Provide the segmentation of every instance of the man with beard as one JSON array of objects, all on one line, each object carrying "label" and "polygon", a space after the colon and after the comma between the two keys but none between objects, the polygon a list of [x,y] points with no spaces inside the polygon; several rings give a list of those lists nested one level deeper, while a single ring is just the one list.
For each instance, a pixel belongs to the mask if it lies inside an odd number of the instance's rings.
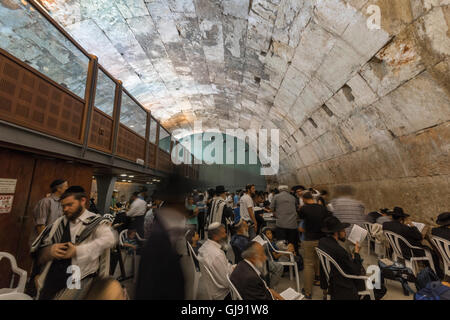
[{"label": "man with beard", "polygon": [[231,281],[241,296],[243,300],[284,300],[277,292],[269,288],[261,276],[267,257],[266,256],[263,246],[257,242],[251,242],[247,249],[242,254],[243,260],[239,263],[230,276]]},{"label": "man with beard", "polygon": [[230,245],[231,244],[235,257],[235,263],[239,263],[242,259],[241,255],[243,251],[247,248],[250,242],[248,230],[248,224],[242,219],[233,225],[235,234],[231,237]]},{"label": "man with beard", "polygon": [[240,217],[244,220],[249,224],[249,236],[252,240],[256,235],[257,225],[257,221],[254,212],[253,196],[255,193],[255,186],[249,183],[246,187],[246,192],[240,199],[240,205],[239,203],[240,211]]},{"label": "man with beard", "polygon": [[[72,186],[65,191],[60,200],[64,215],[56,220],[52,225],[46,227],[40,235],[34,242],[31,249],[31,253],[34,260],[34,279],[37,286],[39,300],[54,299],[82,299],[88,290],[93,279],[97,276],[107,276],[109,261],[109,249],[115,245],[116,238],[110,226],[109,220],[86,210],[87,197],[83,188],[78,186]],[[73,276],[72,287],[68,279]]]},{"label": "man with beard", "polygon": [[235,266],[230,263],[227,259],[224,250],[226,250],[228,246],[227,241],[227,233],[224,225],[216,222],[208,226],[208,240],[199,248],[199,261],[208,268],[215,280],[219,286],[215,285],[209,277],[206,278],[208,288],[213,300],[227,300],[231,299],[229,288],[226,276],[231,273]]},{"label": "man with beard", "polygon": [[[355,244],[354,252],[352,255],[339,244],[338,241],[344,242],[346,239],[346,233],[345,229],[349,227],[350,223],[342,223],[337,217],[331,216],[324,220],[324,227],[320,230],[328,235],[320,239],[318,248],[330,255],[347,275],[355,275],[357,276],[365,274],[362,264],[362,260],[359,254],[360,248],[359,242]],[[363,280],[345,278],[332,264],[328,286],[328,292],[331,296],[331,300],[359,300],[358,292],[365,290],[365,284]],[[374,295],[377,300],[382,298],[386,292],[386,289],[383,285],[381,289],[374,289]]]}]

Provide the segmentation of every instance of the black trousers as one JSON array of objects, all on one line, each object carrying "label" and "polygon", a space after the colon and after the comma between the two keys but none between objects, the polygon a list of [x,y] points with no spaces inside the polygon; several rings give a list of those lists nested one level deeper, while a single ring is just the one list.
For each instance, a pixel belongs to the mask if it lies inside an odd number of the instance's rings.
[{"label": "black trousers", "polygon": [[289,243],[293,243],[296,252],[298,255],[299,245],[298,246],[299,239],[298,230],[296,229],[290,229],[277,227],[276,232],[276,236],[277,240],[285,240]]}]

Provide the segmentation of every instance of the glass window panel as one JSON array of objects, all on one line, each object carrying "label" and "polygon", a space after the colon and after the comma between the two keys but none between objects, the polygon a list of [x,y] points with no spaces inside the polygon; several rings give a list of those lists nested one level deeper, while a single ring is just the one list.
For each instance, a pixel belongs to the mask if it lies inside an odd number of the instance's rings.
[{"label": "glass window panel", "polygon": [[114,108],[115,91],[116,85],[114,81],[110,78],[100,69],[99,69],[97,82],[95,102],[95,107],[112,117]]},{"label": "glass window panel", "polygon": [[152,143],[156,144],[157,126],[158,124],[154,118],[151,118],[150,126],[150,130],[149,141]]},{"label": "glass window panel", "polygon": [[86,56],[36,10],[27,1],[0,1],[0,47],[19,59],[23,61],[80,97],[84,99],[87,74],[89,62],[89,58]]},{"label": "glass window panel", "polygon": [[143,137],[145,137],[146,130],[147,112],[141,108],[138,104],[135,103],[133,99],[128,96],[124,91],[122,94],[121,112],[120,117],[120,122],[137,133]]},{"label": "glass window panel", "polygon": [[171,140],[170,135],[162,126],[160,126],[159,137],[159,148],[167,152],[170,152],[170,144]]}]

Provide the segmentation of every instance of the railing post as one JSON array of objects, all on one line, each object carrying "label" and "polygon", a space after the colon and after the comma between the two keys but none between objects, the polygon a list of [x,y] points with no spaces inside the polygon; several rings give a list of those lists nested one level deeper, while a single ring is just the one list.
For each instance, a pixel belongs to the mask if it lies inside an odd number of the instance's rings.
[{"label": "railing post", "polygon": [[146,168],[150,166],[148,166],[149,158],[149,145],[150,127],[151,115],[149,111],[147,111],[146,129],[145,144],[145,154],[144,167]]},{"label": "railing post", "polygon": [[84,157],[88,146],[89,137],[95,99],[96,88],[98,72],[98,58],[94,55],[90,55],[90,59],[89,63],[87,79],[85,95],[85,114],[83,124],[83,133],[82,137],[83,145],[81,153],[81,157]]},{"label": "railing post", "polygon": [[155,155],[156,159],[155,163],[155,167],[157,170],[159,163],[159,151],[160,153],[159,146],[159,137],[160,127],[159,122],[157,126],[156,139],[155,143],[156,145],[156,150]]},{"label": "railing post", "polygon": [[122,81],[118,80],[116,83],[115,98],[114,102],[113,123],[113,140],[112,157],[112,161],[116,155],[117,149],[117,143],[118,135],[120,120],[121,107],[122,93]]}]

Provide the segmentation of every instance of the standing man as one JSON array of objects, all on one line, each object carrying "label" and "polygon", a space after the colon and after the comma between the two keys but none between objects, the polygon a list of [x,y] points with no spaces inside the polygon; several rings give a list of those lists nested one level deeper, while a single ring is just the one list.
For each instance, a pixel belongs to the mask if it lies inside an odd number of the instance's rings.
[{"label": "standing man", "polygon": [[211,223],[217,222],[226,226],[228,231],[228,226],[232,223],[233,219],[233,212],[232,208],[227,205],[226,198],[226,194],[227,190],[225,190],[224,186],[216,186],[215,193],[212,203],[211,207],[211,211],[208,224],[213,224]]},{"label": "standing man", "polygon": [[306,189],[305,187],[301,185],[298,185],[291,188],[291,193],[295,196],[296,200],[296,207],[298,211],[304,204],[302,198],[302,193],[307,190]]},{"label": "standing man", "polygon": [[119,210],[118,203],[119,199],[118,198],[118,190],[114,189],[111,201],[110,212],[112,214]]},{"label": "standing man", "polygon": [[[109,249],[113,247],[116,242],[116,238],[107,220],[100,216],[86,210],[87,197],[83,188],[78,186],[71,186],[61,197],[61,203],[64,215],[60,217],[52,224],[46,227],[32,245],[31,253],[34,260],[33,276],[31,281],[36,280],[39,300],[56,299],[82,299],[89,289],[93,279],[97,276],[107,276],[109,264]],[[72,274],[74,287],[70,289],[68,281]],[[79,270],[78,278],[75,276]]]},{"label": "standing man", "polygon": [[146,201],[139,196],[140,192],[134,192],[131,198],[131,204],[129,209],[126,213],[127,217],[131,218],[131,224],[130,229],[135,229],[141,238],[144,234],[144,224],[145,216],[147,209],[147,205]]},{"label": "standing man", "polygon": [[241,219],[245,220],[249,226],[249,238],[252,239],[256,236],[257,224],[256,218],[254,214],[254,210],[253,197],[255,193],[255,186],[252,184],[247,184],[245,192],[240,199],[239,205],[240,209],[240,215]]},{"label": "standing man", "polygon": [[365,208],[363,203],[353,198],[355,192],[352,186],[346,185],[337,186],[335,190],[336,198],[331,201],[332,211],[335,217],[337,217],[341,222],[350,224],[346,231],[347,235],[351,230],[354,224],[363,225],[363,223],[368,221],[365,212]]},{"label": "standing man", "polygon": [[64,179],[58,179],[53,181],[50,185],[51,195],[40,200],[36,205],[33,212],[33,216],[35,224],[35,236],[33,237],[33,241],[48,225],[50,225],[57,219],[63,215],[63,211],[61,206],[60,199],[61,195],[68,189],[68,182]]},{"label": "standing man", "polygon": [[305,239],[302,245],[304,249],[304,283],[305,299],[311,299],[313,283],[314,281],[314,285],[320,285],[319,271],[320,269],[319,260],[315,249],[318,245],[321,238],[326,235],[321,230],[325,219],[331,215],[324,206],[315,203],[311,192],[307,191],[302,194],[302,199],[304,203],[299,212],[299,217],[304,220],[304,237]]},{"label": "standing man", "polygon": [[277,218],[276,223],[277,228],[276,232],[278,240],[286,240],[290,243],[294,245],[295,250],[298,255],[298,248],[299,250],[298,241],[298,227],[296,205],[296,200],[294,196],[289,193],[288,186],[282,184],[279,188],[280,193],[274,196],[270,207],[273,212],[275,217]]}]

